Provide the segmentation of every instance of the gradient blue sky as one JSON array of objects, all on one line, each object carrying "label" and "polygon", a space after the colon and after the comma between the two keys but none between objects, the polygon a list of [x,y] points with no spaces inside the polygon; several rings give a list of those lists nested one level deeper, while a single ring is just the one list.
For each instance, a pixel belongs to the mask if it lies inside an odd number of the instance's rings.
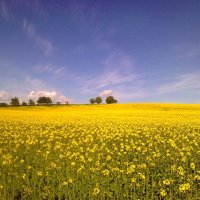
[{"label": "gradient blue sky", "polygon": [[50,0],[46,1],[34,0],[0,0],[0,102],[9,102],[11,97],[18,96],[22,101],[31,98],[35,100],[42,95],[50,96],[55,101],[71,101],[75,103],[87,103],[90,98],[100,95],[104,98],[108,95],[114,95],[121,102],[165,102],[200,103],[200,0],[194,0],[108,0],[65,0]]}]

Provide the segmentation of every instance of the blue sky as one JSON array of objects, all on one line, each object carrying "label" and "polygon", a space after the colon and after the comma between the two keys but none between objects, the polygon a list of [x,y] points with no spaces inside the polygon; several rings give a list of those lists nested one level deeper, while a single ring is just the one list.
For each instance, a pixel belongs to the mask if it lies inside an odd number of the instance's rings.
[{"label": "blue sky", "polygon": [[22,102],[31,98],[35,100],[40,96],[49,96],[55,101],[79,103],[88,103],[91,97],[101,96],[105,99],[109,95],[115,96],[119,102],[165,102],[200,103],[200,0],[169,0],[165,1],[159,0],[111,0],[107,1],[87,0],[56,0],[43,1],[37,0],[0,0],[0,102],[9,102],[11,97],[18,96]]}]

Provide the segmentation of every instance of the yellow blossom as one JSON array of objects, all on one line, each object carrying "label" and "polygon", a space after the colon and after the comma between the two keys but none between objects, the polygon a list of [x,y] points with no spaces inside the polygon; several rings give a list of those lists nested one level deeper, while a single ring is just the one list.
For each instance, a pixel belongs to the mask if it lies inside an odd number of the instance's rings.
[{"label": "yellow blossom", "polygon": [[190,190],[191,186],[190,187],[190,183],[183,183],[185,184],[180,184],[179,186],[179,190],[180,192],[184,192]]},{"label": "yellow blossom", "polygon": [[97,187],[95,187],[93,191],[93,195],[95,196],[99,194],[100,193],[100,189]]},{"label": "yellow blossom", "polygon": [[160,191],[160,195],[163,197],[167,195],[167,193],[165,189],[161,189]]}]

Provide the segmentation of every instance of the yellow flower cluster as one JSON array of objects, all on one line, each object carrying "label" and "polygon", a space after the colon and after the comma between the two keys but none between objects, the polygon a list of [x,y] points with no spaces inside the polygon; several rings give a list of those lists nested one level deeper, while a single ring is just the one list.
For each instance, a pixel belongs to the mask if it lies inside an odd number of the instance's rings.
[{"label": "yellow flower cluster", "polygon": [[0,199],[4,200],[15,199],[121,199],[192,199],[197,200],[200,195],[199,187],[200,177],[200,105],[152,104],[128,104],[126,105],[82,105],[25,107],[27,108],[16,107],[0,108]]},{"label": "yellow flower cluster", "polygon": [[183,183],[185,184],[180,184],[179,187],[180,192],[184,192],[190,190],[191,186],[190,183]]}]

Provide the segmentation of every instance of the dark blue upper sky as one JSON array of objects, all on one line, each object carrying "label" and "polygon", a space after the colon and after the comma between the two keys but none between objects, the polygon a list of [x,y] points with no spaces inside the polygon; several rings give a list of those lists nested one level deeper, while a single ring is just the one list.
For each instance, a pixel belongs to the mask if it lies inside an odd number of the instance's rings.
[{"label": "dark blue upper sky", "polygon": [[107,1],[87,0],[50,0],[46,1],[38,0],[0,0],[0,102],[8,101],[13,96],[18,96],[21,100],[36,99],[43,94],[49,96],[55,101],[64,101],[69,100],[75,103],[87,103],[90,98],[100,95],[104,98],[109,95],[113,95],[121,102],[169,102],[200,103],[200,0],[169,0],[165,1],[159,0],[111,0]]}]

